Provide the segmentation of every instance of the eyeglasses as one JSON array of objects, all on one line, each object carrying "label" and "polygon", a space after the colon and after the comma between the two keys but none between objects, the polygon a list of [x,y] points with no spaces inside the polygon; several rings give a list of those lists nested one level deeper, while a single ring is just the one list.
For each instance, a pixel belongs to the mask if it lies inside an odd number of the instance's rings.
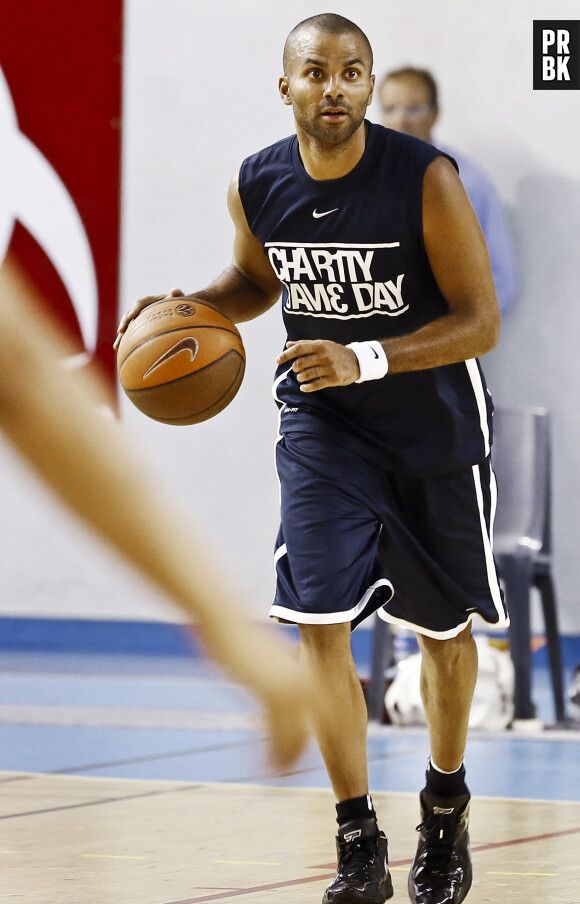
[{"label": "eyeglasses", "polygon": [[403,104],[382,106],[383,115],[388,118],[402,114],[412,119],[416,119],[428,114],[434,109],[431,103],[423,103],[421,104],[411,104],[407,105]]}]

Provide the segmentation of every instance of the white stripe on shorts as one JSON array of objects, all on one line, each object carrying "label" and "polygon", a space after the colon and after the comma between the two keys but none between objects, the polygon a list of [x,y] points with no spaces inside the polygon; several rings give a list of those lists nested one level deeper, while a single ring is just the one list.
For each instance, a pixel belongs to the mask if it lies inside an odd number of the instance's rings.
[{"label": "white stripe on shorts", "polygon": [[485,397],[485,391],[476,359],[472,358],[465,361],[467,369],[472,385],[478,409],[481,430],[483,435],[484,447],[484,453],[486,457],[490,454],[490,440],[487,409]]},{"label": "white stripe on shorts", "polygon": [[506,616],[501,596],[497,573],[493,557],[492,544],[492,533],[497,497],[495,478],[492,471],[490,482],[491,496],[490,531],[489,533],[485,519],[483,497],[481,482],[480,466],[475,464],[472,468],[476,495],[479,510],[482,535],[488,579],[491,594],[498,616],[500,625],[508,625],[509,621]]},{"label": "white stripe on shorts", "polygon": [[[277,398],[277,390],[278,386],[286,377],[292,368],[290,368],[281,374],[274,382],[272,389],[272,394],[274,399],[280,406],[278,414],[278,430],[274,446],[274,465],[278,486],[278,492],[280,504],[281,504],[281,484],[276,464],[276,454],[275,452],[277,444],[282,441],[281,426],[281,420],[283,412],[286,406]],[[284,553],[286,550],[284,545],[284,547]]]},{"label": "white stripe on shorts", "polygon": [[274,556],[274,565],[276,565],[279,559],[283,556],[287,554],[287,547],[285,543],[276,549]]}]

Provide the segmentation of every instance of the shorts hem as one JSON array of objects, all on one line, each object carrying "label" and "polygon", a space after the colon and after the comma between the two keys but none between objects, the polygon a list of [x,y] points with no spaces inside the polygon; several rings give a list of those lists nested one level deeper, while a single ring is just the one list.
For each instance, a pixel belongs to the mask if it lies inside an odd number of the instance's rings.
[{"label": "shorts hem", "polygon": [[[356,606],[349,610],[319,613],[320,612],[307,612],[296,610],[275,604],[270,608],[269,617],[278,621],[294,624],[335,624],[350,623],[358,619],[361,614],[367,610],[373,593],[380,587],[386,587],[390,589],[390,596],[388,600],[379,602],[376,607],[378,609],[394,597],[394,587],[389,579],[383,578],[377,581],[367,589]],[[370,615],[370,610],[365,614]]]},{"label": "shorts hem", "polygon": [[451,639],[457,636],[473,621],[474,617],[478,616],[483,620],[485,624],[491,625],[496,628],[508,628],[510,624],[509,616],[494,622],[484,618],[480,612],[474,612],[470,613],[465,621],[453,628],[443,631],[437,631],[415,624],[408,620],[396,617],[386,612],[384,608],[380,608],[377,613],[382,620],[390,624],[414,631],[416,633],[435,639],[442,640]]}]

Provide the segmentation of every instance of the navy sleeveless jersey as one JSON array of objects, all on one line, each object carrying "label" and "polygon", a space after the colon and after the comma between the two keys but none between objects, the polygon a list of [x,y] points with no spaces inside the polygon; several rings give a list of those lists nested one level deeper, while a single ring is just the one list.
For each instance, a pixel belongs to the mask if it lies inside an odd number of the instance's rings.
[{"label": "navy sleeveless jersey", "polygon": [[[289,339],[328,339],[340,343],[389,338],[409,333],[446,314],[449,308],[431,270],[423,239],[422,218],[422,184],[426,168],[441,152],[427,143],[368,122],[365,152],[356,167],[341,179],[321,181],[310,178],[301,162],[297,136],[282,140],[245,160],[240,170],[239,192],[249,227],[261,243],[283,286],[282,299],[283,316]],[[388,469],[419,473],[438,473],[480,462],[489,454],[492,405],[478,361],[472,360],[421,371],[388,375],[380,380],[325,389],[305,396],[288,364],[278,367],[274,387],[275,397],[282,408],[281,432],[300,431],[330,435]]]}]

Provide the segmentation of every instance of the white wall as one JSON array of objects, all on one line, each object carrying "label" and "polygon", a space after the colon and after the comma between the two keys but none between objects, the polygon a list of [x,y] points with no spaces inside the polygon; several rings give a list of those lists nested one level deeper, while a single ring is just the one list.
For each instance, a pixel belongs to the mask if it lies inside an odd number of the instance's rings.
[{"label": "white wall", "polygon": [[[555,516],[556,574],[564,629],[580,633],[580,559],[575,550],[577,503],[580,465],[574,451],[580,444],[580,416],[576,401],[580,365],[575,346],[580,334],[578,239],[580,220],[580,91],[532,91],[532,22],[534,18],[576,18],[579,11],[575,0],[466,3],[461,0],[405,0],[404,4],[362,0],[355,5],[337,0],[331,9],[357,20],[375,47],[375,73],[406,63],[428,66],[439,79],[442,103],[441,140],[457,146],[484,165],[495,179],[509,211],[521,270],[521,296],[506,318],[501,346],[484,363],[496,401],[502,404],[543,404],[553,409],[555,425]],[[230,259],[232,231],[224,202],[227,183],[244,156],[292,131],[291,113],[278,99],[277,88],[283,39],[296,22],[322,9],[308,0],[279,5],[264,0],[127,0],[124,121],[123,308],[138,297],[178,286],[189,292],[208,283]],[[283,339],[278,310],[242,328],[248,356],[247,377],[234,403],[216,419],[193,428],[164,427],[148,421],[125,403],[122,414],[144,451],[222,550],[253,601],[255,614],[266,612],[274,588],[271,554],[277,523],[277,492],[272,447],[277,415],[269,393],[274,359]],[[155,618],[176,617],[156,596],[124,573],[88,541],[81,544],[62,516],[17,480],[13,463],[2,461],[0,491],[9,480],[13,499],[10,516],[0,514],[4,547],[0,564],[9,563],[0,611]],[[27,550],[27,566],[19,569],[14,547]]]}]

